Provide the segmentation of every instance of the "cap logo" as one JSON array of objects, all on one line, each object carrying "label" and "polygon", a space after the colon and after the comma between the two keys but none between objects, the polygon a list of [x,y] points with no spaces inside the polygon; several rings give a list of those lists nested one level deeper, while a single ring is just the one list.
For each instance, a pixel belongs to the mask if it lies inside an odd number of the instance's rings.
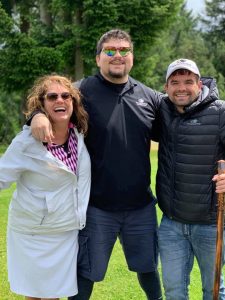
[{"label": "cap logo", "polygon": [[177,65],[182,64],[182,66],[186,65],[192,67],[193,65],[193,63],[187,62],[189,61],[185,59],[182,59],[178,60],[174,62],[174,66]]},{"label": "cap logo", "polygon": [[166,82],[172,73],[179,69],[184,69],[188,70],[193,73],[199,76],[200,78],[200,73],[198,68],[195,62],[191,60],[187,59],[182,59],[182,58],[175,61],[170,64],[167,70],[166,78]]}]

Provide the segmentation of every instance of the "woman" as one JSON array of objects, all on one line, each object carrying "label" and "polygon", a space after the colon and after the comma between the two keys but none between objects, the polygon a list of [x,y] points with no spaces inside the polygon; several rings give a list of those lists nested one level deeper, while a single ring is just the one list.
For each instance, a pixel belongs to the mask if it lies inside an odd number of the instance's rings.
[{"label": "woman", "polygon": [[87,114],[82,106],[79,92],[66,77],[55,75],[50,75],[39,78],[31,90],[27,100],[27,108],[26,116],[39,109],[43,110],[49,118],[54,131],[53,145],[42,144],[32,137],[29,126],[24,126],[23,131],[17,135],[0,160],[0,189],[7,188],[13,182],[17,182],[17,187],[12,198],[9,209],[7,241],[8,275],[11,290],[18,294],[24,295],[26,300],[39,299],[57,299],[77,294],[76,271],[78,244],[78,231],[85,226],[86,216],[86,210],[89,198],[90,186],[90,159],[83,141],[83,137],[87,130]]}]

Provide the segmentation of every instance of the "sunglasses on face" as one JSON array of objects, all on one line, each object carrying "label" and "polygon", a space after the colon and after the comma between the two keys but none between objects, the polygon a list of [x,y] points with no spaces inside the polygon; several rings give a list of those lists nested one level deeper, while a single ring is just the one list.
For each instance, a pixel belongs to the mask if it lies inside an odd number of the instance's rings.
[{"label": "sunglasses on face", "polygon": [[67,92],[64,92],[60,94],[56,93],[55,93],[51,92],[53,93],[48,93],[45,95],[45,99],[47,99],[49,101],[56,101],[60,96],[64,101],[67,100],[71,98],[71,94]]},{"label": "sunglasses on face", "polygon": [[130,47],[105,47],[107,48],[103,48],[102,51],[104,53],[108,56],[111,57],[115,56],[115,55],[117,52],[118,51],[121,56],[124,57],[131,53],[132,51]]}]

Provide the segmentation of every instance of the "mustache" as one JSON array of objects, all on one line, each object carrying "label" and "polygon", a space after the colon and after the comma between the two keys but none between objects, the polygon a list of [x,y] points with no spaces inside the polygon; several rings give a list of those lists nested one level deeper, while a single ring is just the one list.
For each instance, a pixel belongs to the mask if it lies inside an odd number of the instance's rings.
[{"label": "mustache", "polygon": [[124,62],[124,58],[122,57],[118,57],[111,59],[111,62],[119,61],[120,62]]}]

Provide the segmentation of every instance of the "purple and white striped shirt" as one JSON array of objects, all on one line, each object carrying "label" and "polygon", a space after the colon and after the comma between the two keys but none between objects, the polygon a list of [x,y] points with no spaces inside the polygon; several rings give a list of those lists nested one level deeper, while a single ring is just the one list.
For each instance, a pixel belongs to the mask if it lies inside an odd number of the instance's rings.
[{"label": "purple and white striped shirt", "polygon": [[70,123],[69,128],[69,136],[66,142],[62,145],[55,145],[57,144],[50,145],[46,145],[47,150],[51,152],[53,156],[57,157],[59,159],[67,165],[71,171],[72,170],[76,175],[77,167],[78,154],[77,151],[77,145],[78,141],[73,128]]}]

